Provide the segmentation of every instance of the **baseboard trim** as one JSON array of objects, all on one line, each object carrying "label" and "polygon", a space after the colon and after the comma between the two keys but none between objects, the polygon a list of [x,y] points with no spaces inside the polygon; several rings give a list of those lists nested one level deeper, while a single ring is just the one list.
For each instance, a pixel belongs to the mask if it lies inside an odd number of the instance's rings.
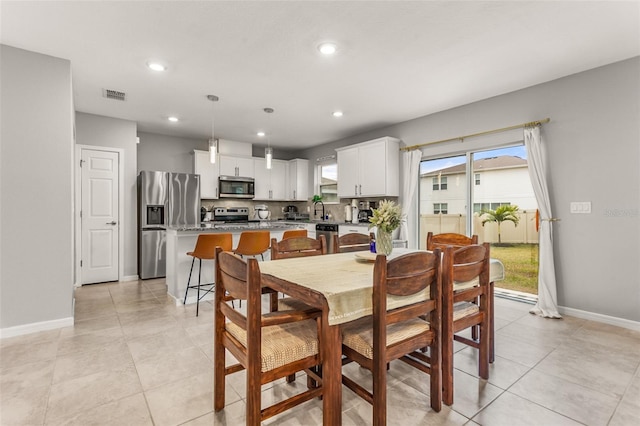
[{"label": "baseboard trim", "polygon": [[135,281],[139,280],[139,276],[137,275],[132,275],[128,276],[124,276],[121,280],[123,282]]},{"label": "baseboard trim", "polygon": [[623,318],[615,317],[577,309],[559,306],[558,311],[562,314],[573,316],[578,318],[585,319],[608,324],[637,331],[640,331],[640,322],[629,320]]},{"label": "baseboard trim", "polygon": [[66,327],[74,325],[74,317],[64,318],[55,320],[33,323],[0,329],[0,339],[19,336],[32,333]]}]

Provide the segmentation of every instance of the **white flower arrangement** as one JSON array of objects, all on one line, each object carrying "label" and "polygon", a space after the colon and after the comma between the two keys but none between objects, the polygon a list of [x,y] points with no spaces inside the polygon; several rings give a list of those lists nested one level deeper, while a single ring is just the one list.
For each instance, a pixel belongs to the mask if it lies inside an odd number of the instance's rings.
[{"label": "white flower arrangement", "polygon": [[401,209],[401,206],[396,204],[392,201],[388,200],[382,200],[379,204],[378,208],[372,211],[373,215],[369,219],[370,224],[369,228],[375,227],[379,230],[386,232],[392,232],[400,226],[403,220]]}]

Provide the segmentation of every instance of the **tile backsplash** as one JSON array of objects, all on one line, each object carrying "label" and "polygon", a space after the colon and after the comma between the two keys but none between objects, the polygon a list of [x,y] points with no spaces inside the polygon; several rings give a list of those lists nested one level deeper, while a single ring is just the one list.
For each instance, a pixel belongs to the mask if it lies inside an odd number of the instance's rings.
[{"label": "tile backsplash", "polygon": [[[254,206],[259,205],[266,205],[271,213],[271,219],[276,220],[284,217],[284,211],[287,206],[292,205],[296,206],[299,213],[308,213],[310,219],[321,219],[322,209],[320,204],[317,205],[317,215],[314,216],[314,206],[312,202],[296,201],[271,201],[249,200],[222,199],[214,200],[206,200],[202,199],[201,205],[210,211],[215,207],[248,207],[250,220],[254,218]],[[337,222],[345,222],[345,207],[351,206],[351,199],[343,199],[340,204],[325,204],[325,215],[330,215],[330,220]],[[371,199],[366,201],[378,202],[381,199]],[[397,201],[396,197],[389,198]]]}]

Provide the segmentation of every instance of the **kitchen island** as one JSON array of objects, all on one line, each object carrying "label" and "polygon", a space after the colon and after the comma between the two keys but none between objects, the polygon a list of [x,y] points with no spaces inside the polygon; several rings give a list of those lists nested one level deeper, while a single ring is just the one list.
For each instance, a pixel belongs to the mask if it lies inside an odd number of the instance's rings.
[{"label": "kitchen island", "polygon": [[[186,254],[194,249],[198,235],[204,233],[232,233],[233,247],[237,247],[240,235],[243,231],[258,230],[270,230],[271,237],[280,240],[285,230],[305,228],[303,224],[287,223],[268,221],[226,224],[212,223],[204,223],[200,226],[186,227],[171,227],[166,230],[166,276],[167,292],[175,301],[176,305],[182,305],[191,266],[192,258]],[[210,283],[214,281],[214,261],[203,260],[202,267],[201,283]],[[191,280],[191,284],[197,284],[198,276],[198,260],[194,265],[194,269]],[[197,292],[193,291],[188,294],[187,303],[195,303]],[[210,293],[201,300],[213,299],[213,293]],[[266,251],[264,255],[265,260],[270,259],[270,251]]]}]

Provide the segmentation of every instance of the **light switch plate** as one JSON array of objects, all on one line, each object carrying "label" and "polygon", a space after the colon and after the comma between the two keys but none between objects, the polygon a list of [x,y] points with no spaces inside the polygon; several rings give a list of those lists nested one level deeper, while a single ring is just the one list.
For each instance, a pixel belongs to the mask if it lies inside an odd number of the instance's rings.
[{"label": "light switch plate", "polygon": [[571,202],[570,205],[570,212],[573,214],[590,214],[591,212],[591,202]]}]

